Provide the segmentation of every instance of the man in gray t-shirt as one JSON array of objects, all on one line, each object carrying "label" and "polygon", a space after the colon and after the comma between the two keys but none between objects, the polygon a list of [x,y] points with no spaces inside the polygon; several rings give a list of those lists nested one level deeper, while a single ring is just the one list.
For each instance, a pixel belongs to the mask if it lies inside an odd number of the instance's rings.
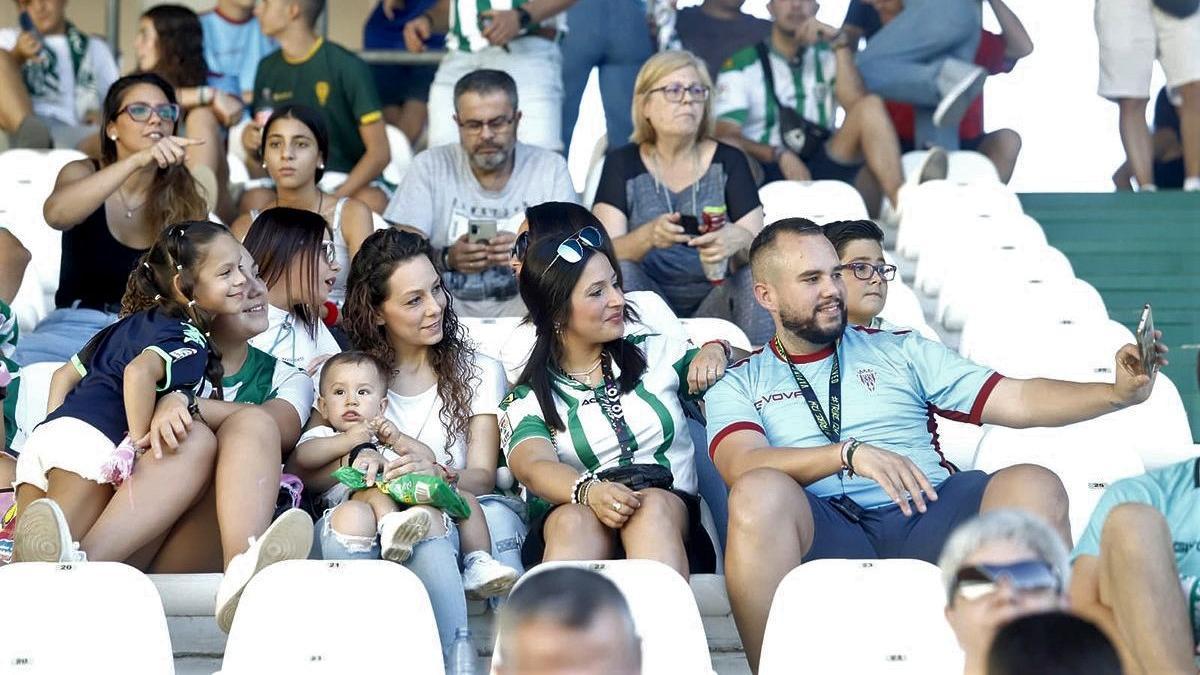
[{"label": "man in gray t-shirt", "polygon": [[527,207],[549,201],[578,202],[565,160],[558,154],[516,141],[520,115],[515,84],[510,76],[497,70],[477,70],[461,78],[455,86],[455,104],[460,143],[433,147],[417,155],[383,215],[388,222],[422,231],[429,239],[441,267],[444,286],[455,297],[455,309],[459,316],[520,316],[526,313],[509,266],[511,247]]},{"label": "man in gray t-shirt", "polygon": [[745,0],[705,0],[701,6],[683,9],[678,12],[676,20],[676,32],[684,48],[694,53],[704,61],[714,82],[723,63],[741,48],[759,43],[771,35],[772,23],[740,11]]}]

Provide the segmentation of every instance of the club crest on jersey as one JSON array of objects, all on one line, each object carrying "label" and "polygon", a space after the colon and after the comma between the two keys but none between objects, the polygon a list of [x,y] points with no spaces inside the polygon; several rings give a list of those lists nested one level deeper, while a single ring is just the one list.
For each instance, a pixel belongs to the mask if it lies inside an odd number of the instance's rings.
[{"label": "club crest on jersey", "polygon": [[858,369],[857,373],[860,380],[868,392],[873,393],[875,391],[877,379],[875,371],[869,368]]}]

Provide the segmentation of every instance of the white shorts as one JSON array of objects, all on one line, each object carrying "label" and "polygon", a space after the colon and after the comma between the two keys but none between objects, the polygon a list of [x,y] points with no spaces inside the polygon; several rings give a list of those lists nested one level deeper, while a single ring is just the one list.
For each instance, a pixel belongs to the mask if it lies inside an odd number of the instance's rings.
[{"label": "white shorts", "polygon": [[1094,17],[1098,36],[1100,69],[1098,94],[1106,98],[1152,98],[1150,88],[1154,59],[1161,63],[1169,87],[1173,89],[1200,79],[1200,11],[1182,20],[1154,7],[1152,0],[1096,0]]},{"label": "white shorts", "polygon": [[45,492],[48,488],[47,475],[51,469],[61,469],[101,484],[110,484],[104,477],[103,466],[113,458],[116,445],[97,429],[84,421],[69,417],[61,417],[39,425],[28,437],[18,458],[14,487],[26,482]]}]

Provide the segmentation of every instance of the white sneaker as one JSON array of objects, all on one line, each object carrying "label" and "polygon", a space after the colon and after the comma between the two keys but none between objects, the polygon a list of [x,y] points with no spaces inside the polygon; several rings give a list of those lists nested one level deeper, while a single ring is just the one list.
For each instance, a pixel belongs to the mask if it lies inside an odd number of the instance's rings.
[{"label": "white sneaker", "polygon": [[280,515],[259,538],[251,537],[249,549],[230,560],[217,592],[215,614],[218,625],[223,632],[229,632],[240,597],[252,577],[268,565],[285,560],[307,558],[312,547],[313,523],[308,514],[301,510],[292,508]]},{"label": "white sneaker", "polygon": [[518,571],[497,561],[484,551],[477,551],[468,554],[463,575],[463,585],[468,597],[478,600],[484,600],[492,597],[504,595],[512,588],[518,577]]},{"label": "white sneaker", "polygon": [[426,509],[411,508],[406,510],[387,514],[381,519],[379,528],[380,532],[381,557],[386,560],[401,563],[407,561],[412,554],[413,546],[427,536],[432,524],[432,517]]},{"label": "white sneaker", "polygon": [[943,63],[938,75],[938,87],[943,96],[933,114],[933,124],[938,127],[953,127],[957,128],[971,103],[982,91],[988,72],[980,66],[948,57]]},{"label": "white sneaker", "polygon": [[935,145],[927,151],[920,165],[915,173],[917,184],[933,180],[944,180],[948,174],[948,155],[945,149]]},{"label": "white sneaker", "polygon": [[65,517],[57,503],[51,499],[43,498],[33,502],[23,511],[19,513],[14,536],[13,562],[43,562],[66,563],[87,561],[85,553],[78,548],[78,543],[73,542]]}]

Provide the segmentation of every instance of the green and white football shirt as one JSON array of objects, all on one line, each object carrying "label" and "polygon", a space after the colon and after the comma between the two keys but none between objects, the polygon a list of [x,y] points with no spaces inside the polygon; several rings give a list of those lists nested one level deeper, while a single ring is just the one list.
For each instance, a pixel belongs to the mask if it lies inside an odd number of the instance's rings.
[{"label": "green and white football shirt", "polygon": [[[738,124],[744,137],[756,142],[777,146],[781,144],[781,136],[778,107],[768,88],[761,61],[754,45],[739,50],[722,64],[717,81],[715,112],[718,118]],[[834,96],[836,57],[826,44],[818,44],[806,48],[790,61],[769,46],[768,53],[778,99],[783,105],[793,108],[807,120],[829,129],[836,128],[836,102]]]},{"label": "green and white football shirt", "polygon": [[[286,401],[295,408],[299,416],[302,427],[309,420],[315,397],[315,389],[311,378],[303,371],[252,346],[242,366],[235,374],[228,374],[222,379],[223,401],[261,405],[270,400],[278,398]],[[211,396],[214,387],[205,379],[199,395],[206,398]]]},{"label": "green and white football shirt", "polygon": [[[451,51],[478,52],[492,45],[483,36],[481,22],[484,12],[491,10],[512,10],[527,4],[531,0],[452,0],[450,7],[450,29],[446,37],[447,49]],[[552,17],[530,25],[525,32],[533,32],[543,28],[554,28],[560,38],[566,31],[566,13],[562,12]]]}]

